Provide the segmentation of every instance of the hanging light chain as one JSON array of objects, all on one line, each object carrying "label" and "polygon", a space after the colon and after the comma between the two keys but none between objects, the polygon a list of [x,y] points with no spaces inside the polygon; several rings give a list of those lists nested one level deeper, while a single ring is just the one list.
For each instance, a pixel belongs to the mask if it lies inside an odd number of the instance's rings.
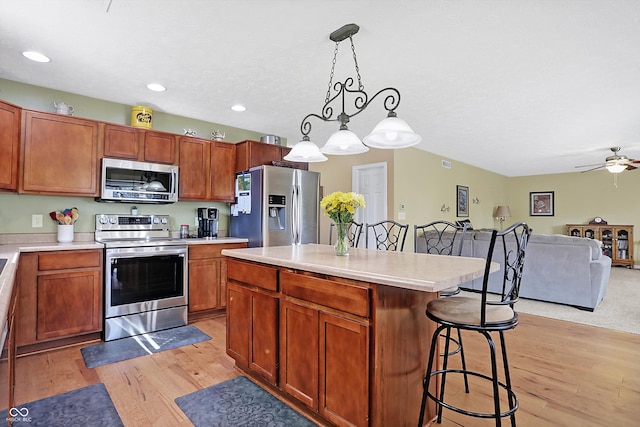
[{"label": "hanging light chain", "polygon": [[325,104],[329,102],[331,95],[331,91],[334,74],[336,62],[337,62],[337,55],[339,46],[339,42],[336,42],[335,47],[333,60],[332,64],[328,86],[328,88],[325,100]]},{"label": "hanging light chain", "polygon": [[[353,58],[354,60],[358,83],[359,89],[360,91],[364,91],[364,87],[361,80],[361,77],[357,60],[354,43],[353,42],[352,36],[349,36],[350,41],[353,54]],[[334,61],[335,63],[335,59],[334,57]]]}]

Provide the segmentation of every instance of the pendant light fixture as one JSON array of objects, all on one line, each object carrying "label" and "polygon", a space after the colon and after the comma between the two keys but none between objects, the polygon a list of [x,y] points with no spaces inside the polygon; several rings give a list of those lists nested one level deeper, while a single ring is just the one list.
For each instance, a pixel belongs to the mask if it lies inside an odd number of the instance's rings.
[{"label": "pendant light fixture", "polygon": [[[336,155],[345,155],[363,153],[368,151],[370,147],[386,149],[406,148],[417,144],[423,139],[414,132],[405,121],[397,117],[395,110],[400,102],[400,94],[398,90],[392,87],[384,88],[370,97],[365,91],[362,82],[352,37],[359,31],[359,26],[355,24],[348,24],[330,34],[329,39],[335,42],[335,47],[328,88],[321,114],[310,113],[302,121],[300,129],[303,136],[301,142],[295,145],[289,154],[285,156],[285,160],[315,162],[327,160],[323,154]],[[375,98],[384,93],[385,95],[383,106],[387,111],[387,115],[362,142],[355,133],[349,130],[347,125],[351,118],[359,114],[367,108]],[[340,41],[350,39],[357,80],[357,88],[352,77],[348,77],[342,82],[333,82],[334,73]],[[312,116],[326,122],[336,121],[340,123],[339,130],[332,134],[325,145],[320,149],[310,141],[311,124],[309,120]],[[344,110],[348,100],[353,102],[354,110],[350,115]],[[341,104],[341,112],[334,119],[334,101]],[[300,160],[303,156],[298,152],[305,152],[308,160]]]}]

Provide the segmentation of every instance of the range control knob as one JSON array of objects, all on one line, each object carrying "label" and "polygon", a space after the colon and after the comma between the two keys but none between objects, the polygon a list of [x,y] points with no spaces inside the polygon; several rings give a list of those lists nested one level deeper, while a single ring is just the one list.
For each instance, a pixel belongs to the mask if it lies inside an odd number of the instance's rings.
[{"label": "range control knob", "polygon": [[159,224],[159,219],[158,217],[154,217],[153,219],[153,223],[155,224]]},{"label": "range control knob", "polygon": [[108,222],[108,218],[104,216],[100,216],[102,217],[99,217],[99,223],[102,224],[107,224]]},{"label": "range control knob", "polygon": [[168,223],[168,219],[166,217],[162,217],[161,219],[161,223],[163,224],[167,224]]},{"label": "range control knob", "polygon": [[109,217],[109,222],[112,224],[116,224],[117,222],[117,217],[113,216]]}]

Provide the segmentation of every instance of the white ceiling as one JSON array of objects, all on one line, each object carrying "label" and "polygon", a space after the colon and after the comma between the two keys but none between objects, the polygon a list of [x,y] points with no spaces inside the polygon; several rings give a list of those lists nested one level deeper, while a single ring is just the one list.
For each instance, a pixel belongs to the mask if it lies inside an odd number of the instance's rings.
[{"label": "white ceiling", "polygon": [[[174,0],[3,0],[0,4],[0,77],[124,104],[144,104],[164,112],[286,137],[291,145],[300,139],[300,120],[310,112],[320,113],[325,98],[334,48],[328,34],[352,21],[361,27],[353,38],[365,90],[371,95],[386,86],[396,87],[403,94],[397,111],[423,138],[420,149],[508,176],[518,176],[576,171],[575,166],[603,162],[611,146],[622,146],[621,154],[640,159],[640,1],[630,0]],[[363,138],[384,115],[381,99],[351,121],[350,128]],[[355,73],[349,41],[341,43],[336,69],[336,80]],[[314,120],[311,139],[321,145],[338,126]],[[38,50],[53,59],[49,64],[33,63],[20,54],[27,49]],[[165,93],[150,92],[145,85],[156,81],[168,87]],[[228,108],[235,103],[245,104],[248,111],[236,114]]]}]

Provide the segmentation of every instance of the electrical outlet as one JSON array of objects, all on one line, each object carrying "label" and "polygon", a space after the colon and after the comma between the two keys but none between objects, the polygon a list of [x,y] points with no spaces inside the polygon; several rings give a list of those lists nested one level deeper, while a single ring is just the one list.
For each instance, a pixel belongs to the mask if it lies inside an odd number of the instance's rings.
[{"label": "electrical outlet", "polygon": [[399,212],[398,215],[398,219],[401,220],[406,220],[406,213],[404,212]]},{"label": "electrical outlet", "polygon": [[39,228],[43,227],[43,215],[34,214],[33,216],[32,214],[32,228]]}]

